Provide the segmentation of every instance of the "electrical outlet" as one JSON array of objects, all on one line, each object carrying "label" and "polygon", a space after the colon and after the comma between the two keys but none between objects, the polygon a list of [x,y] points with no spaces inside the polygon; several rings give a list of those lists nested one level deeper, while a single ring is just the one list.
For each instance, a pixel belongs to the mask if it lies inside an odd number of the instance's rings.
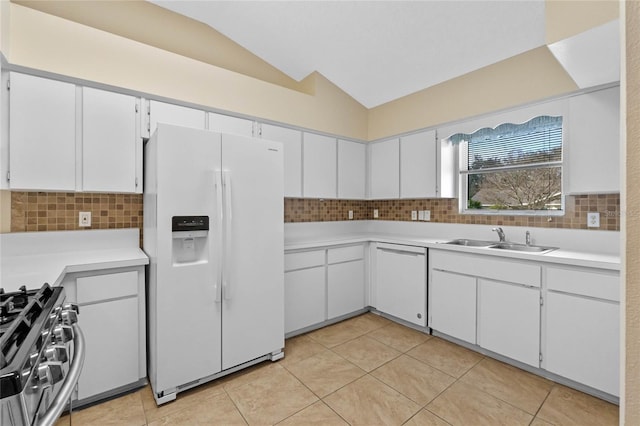
[{"label": "electrical outlet", "polygon": [[374,209],[373,212],[373,217],[374,219],[379,217],[378,209]]},{"label": "electrical outlet", "polygon": [[588,212],[587,215],[587,226],[590,227],[596,227],[594,228],[600,227],[600,213],[598,212]]},{"label": "electrical outlet", "polygon": [[418,215],[417,211],[412,211],[411,214],[411,219],[412,221],[416,221],[418,217]]},{"label": "electrical outlet", "polygon": [[90,227],[91,225],[91,212],[79,212],[79,227]]},{"label": "electrical outlet", "polygon": [[430,210],[425,210],[424,213],[424,221],[430,221]]},{"label": "electrical outlet", "polygon": [[348,218],[349,220],[353,220],[354,216],[353,212],[354,211],[350,210],[348,212]]}]

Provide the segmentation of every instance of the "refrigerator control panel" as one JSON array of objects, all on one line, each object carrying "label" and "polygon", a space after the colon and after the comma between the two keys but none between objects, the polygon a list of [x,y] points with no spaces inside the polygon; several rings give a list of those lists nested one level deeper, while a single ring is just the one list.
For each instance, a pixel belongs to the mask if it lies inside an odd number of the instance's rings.
[{"label": "refrigerator control panel", "polygon": [[172,232],[185,231],[209,231],[209,216],[172,216]]}]

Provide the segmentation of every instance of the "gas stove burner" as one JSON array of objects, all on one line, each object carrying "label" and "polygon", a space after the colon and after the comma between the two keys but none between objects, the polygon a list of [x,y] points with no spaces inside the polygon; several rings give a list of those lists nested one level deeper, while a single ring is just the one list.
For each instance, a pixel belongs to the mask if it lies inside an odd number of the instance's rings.
[{"label": "gas stove burner", "polygon": [[23,285],[18,291],[8,293],[0,292],[0,367],[4,367],[11,362],[13,357],[29,334],[45,309],[45,306],[51,305],[55,301],[51,300],[53,295],[58,293],[46,283],[40,289],[28,290]]},{"label": "gas stove burner", "polygon": [[84,342],[80,330],[77,326],[77,306],[73,304],[65,304],[65,292],[63,287],[51,287],[46,283],[39,288],[28,291],[24,285],[18,291],[6,293],[0,288],[0,424],[21,425],[52,424],[59,415],[72,392],[80,373],[84,357]]}]

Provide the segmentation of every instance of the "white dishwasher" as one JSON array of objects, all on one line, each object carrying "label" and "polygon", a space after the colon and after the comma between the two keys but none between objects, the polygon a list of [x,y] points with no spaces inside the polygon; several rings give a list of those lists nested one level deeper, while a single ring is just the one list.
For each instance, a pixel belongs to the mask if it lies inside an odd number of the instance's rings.
[{"label": "white dishwasher", "polygon": [[379,311],[420,326],[425,328],[427,324],[427,275],[426,248],[413,246],[383,243],[378,243],[376,250],[376,307]]}]

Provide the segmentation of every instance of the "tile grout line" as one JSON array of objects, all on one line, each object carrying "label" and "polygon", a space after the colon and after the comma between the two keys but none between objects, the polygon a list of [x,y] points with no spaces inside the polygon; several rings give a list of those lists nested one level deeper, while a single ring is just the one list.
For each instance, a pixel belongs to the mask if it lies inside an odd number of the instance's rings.
[{"label": "tile grout line", "polygon": [[[538,408],[532,420],[532,422],[537,418],[539,413],[554,389],[555,389],[557,385],[554,381],[553,384],[551,388]],[[539,419],[543,420],[548,423],[552,423],[542,418]]]},{"label": "tile grout line", "polygon": [[237,405],[235,401],[229,394],[224,386],[222,386],[222,389],[225,394],[230,401],[231,401],[235,408],[238,412],[247,425],[249,425],[249,423],[247,419],[244,415],[240,409]]}]

